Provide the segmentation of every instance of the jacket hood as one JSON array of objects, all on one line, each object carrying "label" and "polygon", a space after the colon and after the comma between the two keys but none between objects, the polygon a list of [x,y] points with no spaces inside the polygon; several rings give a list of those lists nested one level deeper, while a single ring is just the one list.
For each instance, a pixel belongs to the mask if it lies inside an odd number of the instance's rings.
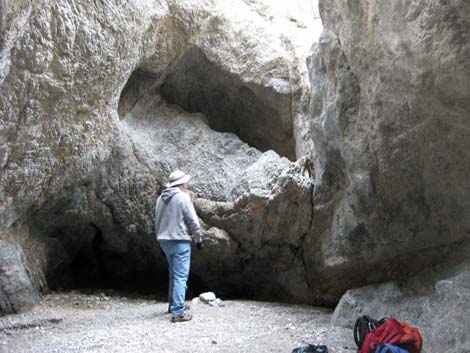
[{"label": "jacket hood", "polygon": [[180,187],[171,187],[163,190],[161,196],[163,200],[163,201],[167,202],[176,194],[181,192],[182,191],[178,188]]}]

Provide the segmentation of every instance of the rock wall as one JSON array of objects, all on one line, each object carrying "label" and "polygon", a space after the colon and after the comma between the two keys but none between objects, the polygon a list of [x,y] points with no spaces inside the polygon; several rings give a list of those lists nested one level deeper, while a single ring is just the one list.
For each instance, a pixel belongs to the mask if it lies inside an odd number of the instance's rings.
[{"label": "rock wall", "polygon": [[[61,2],[0,1],[0,168],[0,239],[5,246],[0,258],[0,309],[3,314],[31,306],[47,288],[106,285],[121,288],[148,283],[150,277],[163,284],[166,266],[153,235],[153,205],[170,172],[178,167],[193,175],[190,190],[204,228],[205,250],[193,257],[192,279],[222,295],[239,295],[299,302],[335,304],[346,290],[372,283],[410,278],[437,266],[444,266],[468,242],[470,233],[469,134],[470,80],[468,27],[470,12],[467,2],[405,1],[373,2],[336,0],[319,2],[325,29],[309,60],[309,72],[304,63],[311,42],[317,39],[304,20],[285,12],[272,12],[267,1],[161,1]],[[11,285],[16,278],[21,278],[16,288]]]},{"label": "rock wall", "polygon": [[[121,288],[158,282],[164,287],[166,266],[153,235],[153,212],[155,200],[171,171],[179,167],[192,174],[191,191],[204,227],[207,249],[194,260],[192,278],[221,293],[309,301],[309,290],[304,283],[305,271],[302,246],[310,225],[312,188],[311,165],[307,151],[312,143],[306,127],[308,88],[307,69],[304,63],[306,48],[297,42],[300,34],[313,38],[307,27],[286,13],[282,13],[283,33],[269,27],[274,17],[258,7],[270,8],[262,2],[194,1],[129,1],[93,2],[1,1],[0,103],[1,119],[0,142],[0,212],[2,241],[12,229],[25,228],[37,265],[30,267],[23,257],[30,258],[18,235],[12,236],[15,257],[2,256],[2,269],[16,267],[21,273],[26,301],[7,294],[1,305],[2,313],[20,310],[37,301],[40,293],[48,289],[106,285]],[[0,283],[1,293],[12,293],[9,288],[15,276],[2,276]]]},{"label": "rock wall", "polygon": [[[322,232],[319,259],[320,263],[329,277],[336,273],[351,287],[366,283],[422,270],[435,261],[443,261],[441,246],[452,248],[469,239],[470,185],[469,173],[470,149],[469,143],[470,73],[467,59],[470,48],[467,32],[470,13],[468,4],[463,1],[444,3],[434,1],[373,3],[365,1],[321,1],[320,10],[325,29],[310,61],[312,89],[311,109],[313,139],[315,143],[316,170],[314,203],[318,222],[313,226]],[[403,260],[409,265],[399,268]]]},{"label": "rock wall", "polygon": [[0,312],[3,313],[15,312],[30,308],[37,303],[40,297],[41,293],[47,286],[45,279],[42,272],[36,270],[41,267],[41,254],[37,252],[38,247],[30,240],[27,227],[18,227],[1,233],[0,244],[0,284]]},{"label": "rock wall", "polygon": [[390,280],[387,284],[368,286],[346,292],[335,311],[335,323],[351,327],[357,315],[368,314],[374,317],[393,316],[421,327],[426,352],[462,352],[468,350],[468,321],[463,318],[468,312],[465,278],[468,274],[468,256],[470,200],[470,120],[470,67],[468,63],[470,44],[467,30],[470,23],[470,5],[464,1],[397,1],[379,2],[339,1],[320,1],[320,11],[325,29],[310,61],[312,89],[311,109],[313,138],[316,152],[314,206],[314,228],[320,231],[318,265],[331,291]]}]

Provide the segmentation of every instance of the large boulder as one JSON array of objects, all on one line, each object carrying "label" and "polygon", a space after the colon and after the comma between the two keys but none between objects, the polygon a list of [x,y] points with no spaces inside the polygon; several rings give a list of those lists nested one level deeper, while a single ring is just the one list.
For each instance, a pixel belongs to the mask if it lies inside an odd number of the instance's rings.
[{"label": "large boulder", "polygon": [[353,328],[356,317],[364,315],[377,318],[388,317],[394,317],[401,321],[406,321],[412,326],[418,327],[423,339],[423,350],[427,353],[447,352],[448,353],[468,351],[470,344],[468,315],[470,314],[470,264],[467,258],[468,247],[465,252],[455,252],[453,262],[445,266],[438,266],[430,269],[425,273],[411,277],[405,280],[373,285],[347,291],[340,301],[334,312],[333,322],[338,325]]},{"label": "large boulder", "polygon": [[316,264],[312,279],[325,278],[319,284],[336,298],[346,289],[392,278],[405,277],[425,269],[434,264],[447,261],[453,252],[447,252],[470,240],[470,180],[469,176],[470,154],[470,68],[468,61],[470,50],[468,27],[470,20],[470,4],[465,1],[442,2],[436,1],[320,1],[320,11],[325,29],[310,61],[312,89],[311,106],[313,139],[315,144],[315,219],[313,227],[320,234]]}]

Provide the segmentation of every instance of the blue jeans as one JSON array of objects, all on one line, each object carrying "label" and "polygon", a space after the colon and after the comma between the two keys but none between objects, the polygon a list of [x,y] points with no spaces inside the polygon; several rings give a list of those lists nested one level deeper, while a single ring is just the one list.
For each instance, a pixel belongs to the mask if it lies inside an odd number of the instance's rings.
[{"label": "blue jeans", "polygon": [[160,245],[166,256],[169,267],[169,291],[168,298],[171,312],[173,317],[183,316],[185,309],[185,297],[190,266],[191,246],[190,241],[160,241]]}]

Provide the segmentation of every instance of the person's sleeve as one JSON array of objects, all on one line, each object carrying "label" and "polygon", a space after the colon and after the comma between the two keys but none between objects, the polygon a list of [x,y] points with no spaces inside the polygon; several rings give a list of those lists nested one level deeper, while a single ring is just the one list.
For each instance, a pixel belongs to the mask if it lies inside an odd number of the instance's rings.
[{"label": "person's sleeve", "polygon": [[158,232],[160,224],[161,217],[159,216],[160,210],[159,211],[160,203],[160,198],[158,198],[156,203],[155,210],[155,218],[154,216],[155,224],[155,235],[158,236]]},{"label": "person's sleeve", "polygon": [[199,220],[193,205],[190,199],[189,195],[185,195],[182,199],[182,208],[185,222],[189,228],[197,244],[202,242],[201,229],[199,222]]}]

